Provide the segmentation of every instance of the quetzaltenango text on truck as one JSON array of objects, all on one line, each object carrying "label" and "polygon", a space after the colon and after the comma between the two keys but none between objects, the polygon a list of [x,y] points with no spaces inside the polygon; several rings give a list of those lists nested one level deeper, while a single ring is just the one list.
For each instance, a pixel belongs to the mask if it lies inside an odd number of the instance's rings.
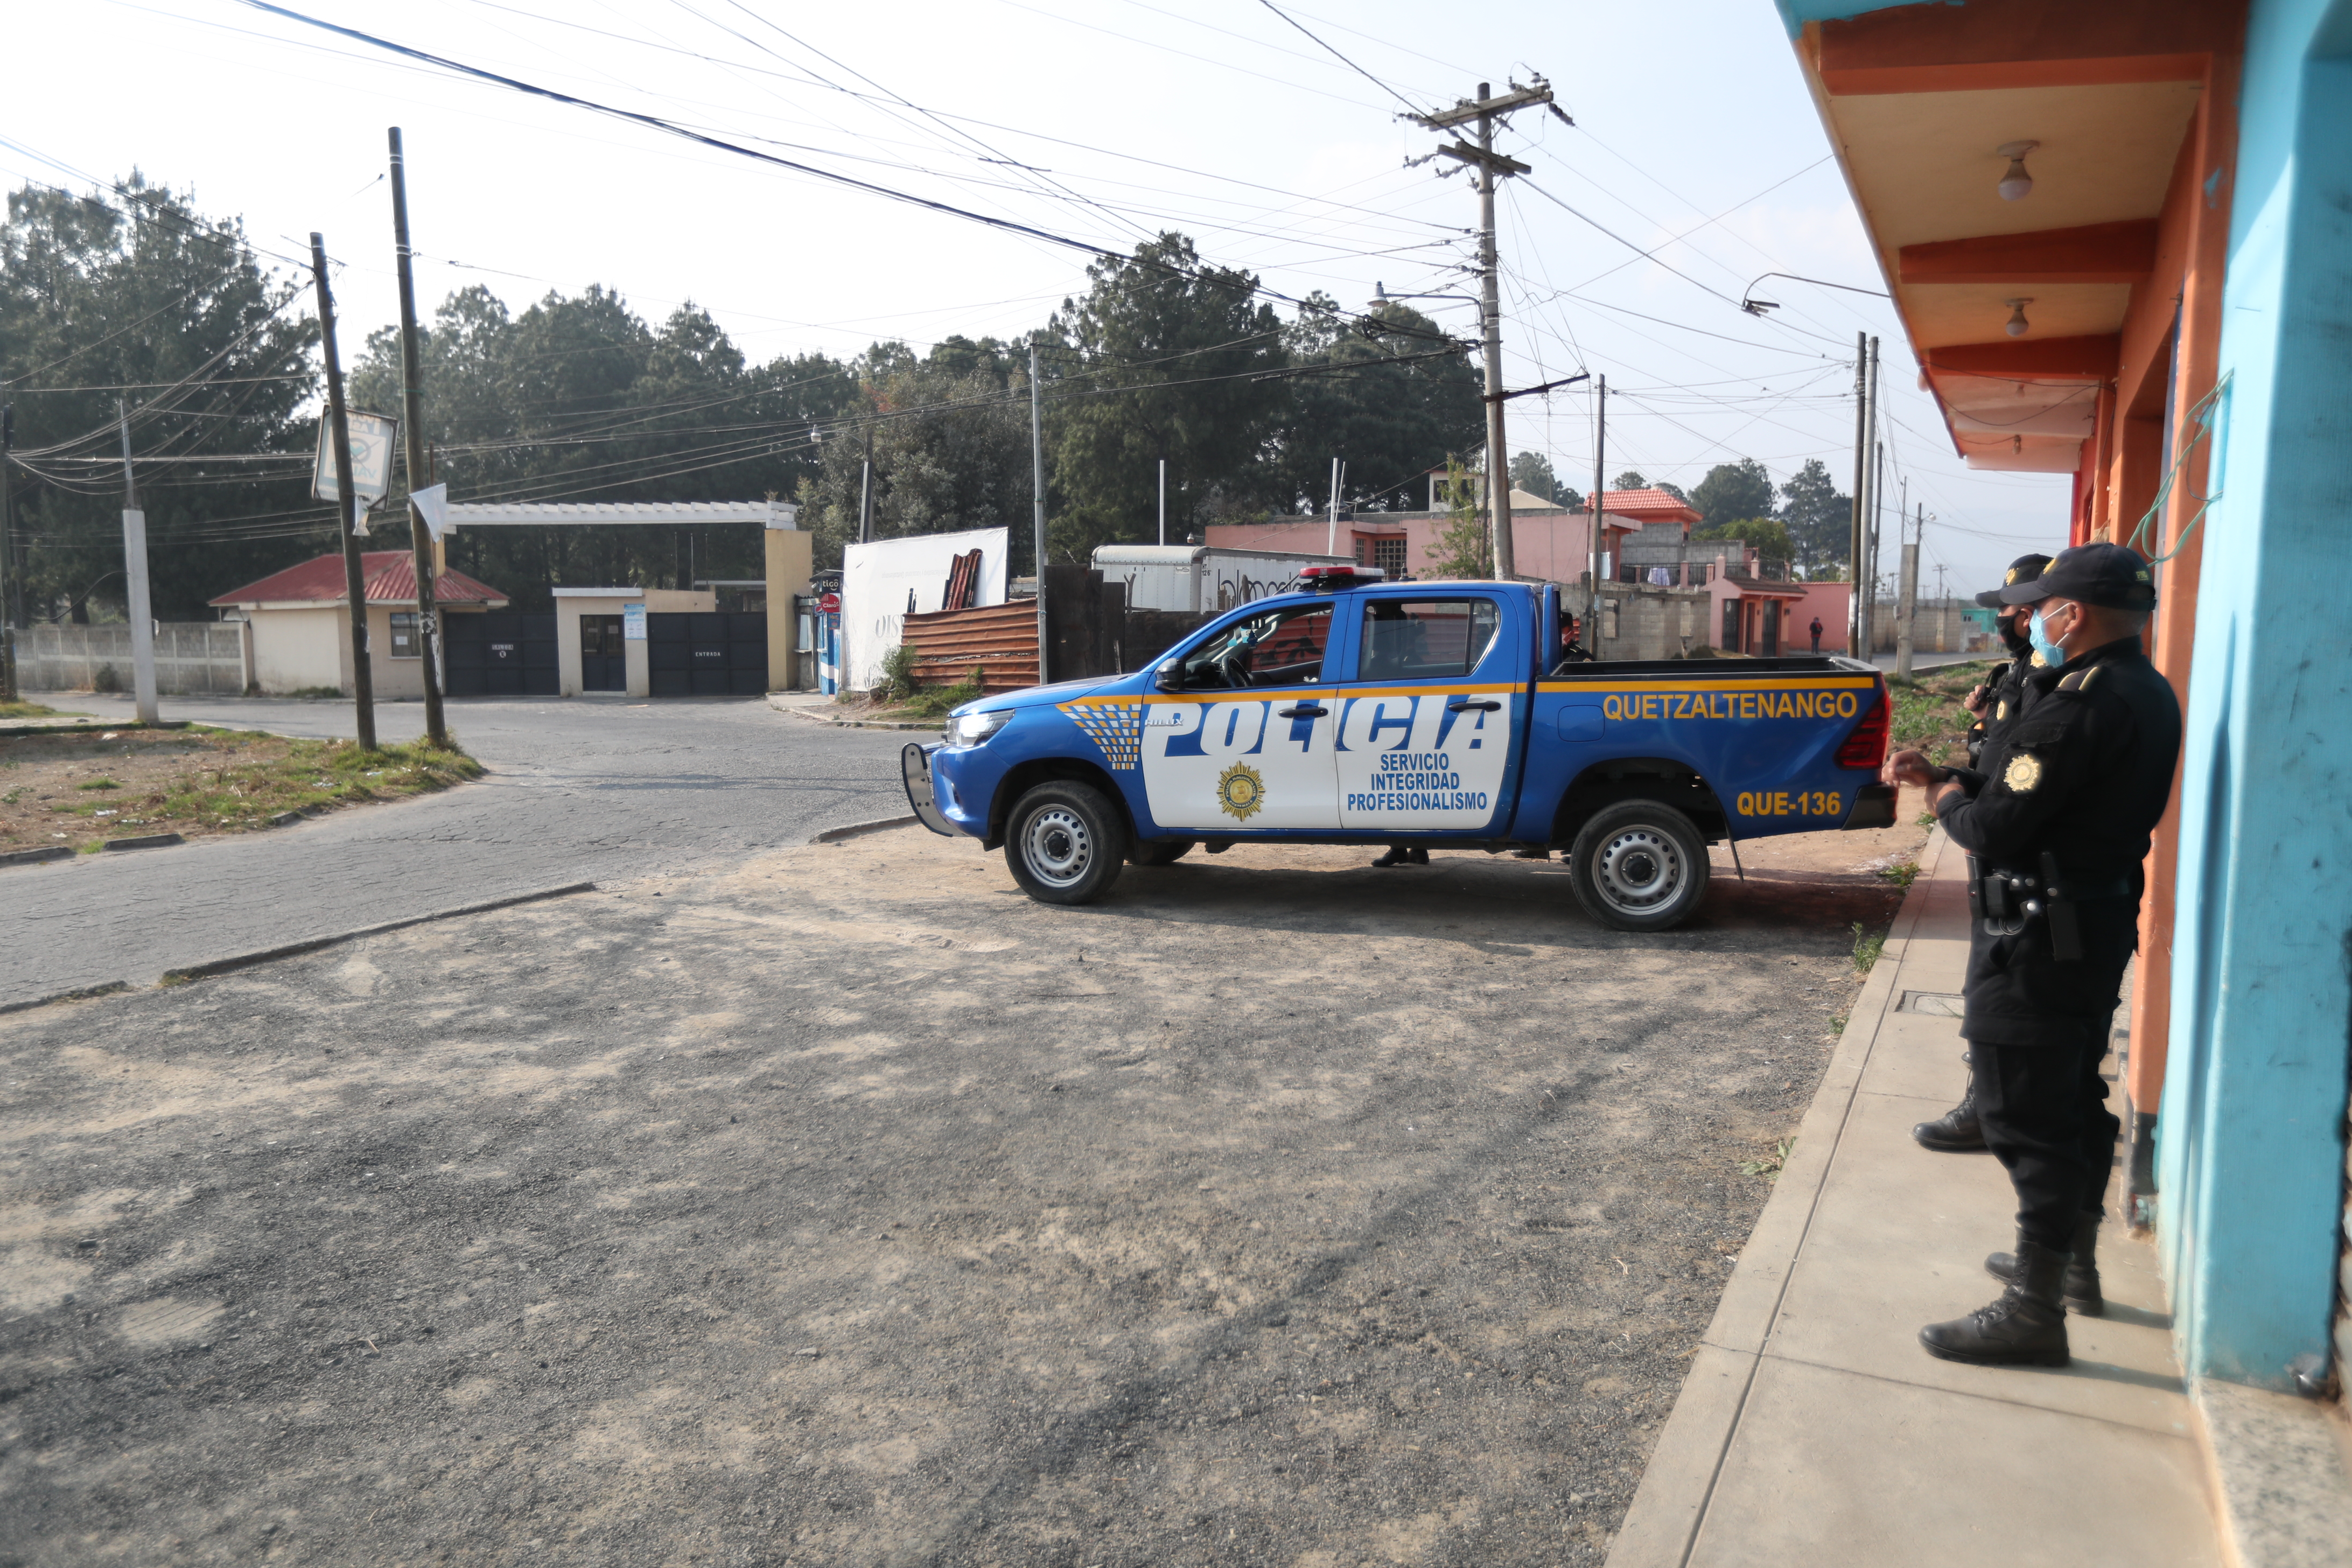
[{"label": "quetzaltenango text on truck", "polygon": [[1246,840],[1506,850],[1566,847],[1575,896],[1595,920],[1623,930],[1663,931],[1690,917],[1707,888],[1711,844],[1794,832],[1892,826],[1895,795],[1877,779],[1890,728],[1887,689],[1872,666],[1833,656],[1594,662],[1564,647],[1559,588],[1502,582],[1383,583],[1373,570],[1307,568],[1304,591],[1255,601],[1194,632],[1147,671],[989,696],[953,711],[944,742],[907,746],[902,762],[910,804],[926,826],[1004,849],[1013,876],[1037,900],[1075,905],[1101,898],[1126,865],[1166,866],[1199,845],[1213,854]]}]

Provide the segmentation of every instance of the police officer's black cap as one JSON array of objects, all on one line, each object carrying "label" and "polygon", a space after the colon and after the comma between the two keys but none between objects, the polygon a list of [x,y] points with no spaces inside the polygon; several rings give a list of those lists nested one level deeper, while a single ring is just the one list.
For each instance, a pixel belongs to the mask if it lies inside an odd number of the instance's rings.
[{"label": "police officer's black cap", "polygon": [[[2029,553],[2017,558],[2010,565],[2004,578],[2004,588],[2037,579],[2051,562],[2051,557],[2038,553]],[[1980,606],[1998,608],[2004,607],[2000,589],[1984,591],[1976,595],[1976,601]]]},{"label": "police officer's black cap", "polygon": [[2008,605],[2032,604],[2053,596],[2100,606],[2137,610],[2150,609],[2156,600],[2151,565],[2139,553],[2121,544],[2095,542],[2064,549],[2035,579],[2001,589],[2000,601]]}]

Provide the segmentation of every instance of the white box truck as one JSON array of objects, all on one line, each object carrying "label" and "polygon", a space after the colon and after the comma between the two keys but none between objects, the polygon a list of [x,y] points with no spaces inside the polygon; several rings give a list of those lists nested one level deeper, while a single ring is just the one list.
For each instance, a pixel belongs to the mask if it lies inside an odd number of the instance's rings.
[{"label": "white box truck", "polygon": [[1108,544],[1097,547],[1092,563],[1107,581],[1127,584],[1129,607],[1210,615],[1288,590],[1304,566],[1351,564],[1349,557],[1187,545],[1138,545]]}]

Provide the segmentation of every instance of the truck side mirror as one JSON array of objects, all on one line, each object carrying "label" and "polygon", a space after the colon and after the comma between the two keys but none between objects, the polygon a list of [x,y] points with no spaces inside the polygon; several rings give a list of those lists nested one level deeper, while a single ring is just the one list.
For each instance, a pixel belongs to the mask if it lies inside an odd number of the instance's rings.
[{"label": "truck side mirror", "polygon": [[1165,692],[1173,692],[1182,689],[1182,669],[1180,660],[1169,659],[1159,665],[1155,672],[1154,683],[1157,689]]}]

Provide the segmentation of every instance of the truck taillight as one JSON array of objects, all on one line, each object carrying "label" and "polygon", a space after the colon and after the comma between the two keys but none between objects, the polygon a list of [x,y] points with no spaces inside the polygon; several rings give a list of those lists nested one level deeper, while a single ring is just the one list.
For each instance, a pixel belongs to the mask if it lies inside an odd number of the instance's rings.
[{"label": "truck taillight", "polygon": [[1840,747],[1834,759],[1840,767],[1877,771],[1884,765],[1889,736],[1890,723],[1886,689],[1881,677],[1871,705]]}]

